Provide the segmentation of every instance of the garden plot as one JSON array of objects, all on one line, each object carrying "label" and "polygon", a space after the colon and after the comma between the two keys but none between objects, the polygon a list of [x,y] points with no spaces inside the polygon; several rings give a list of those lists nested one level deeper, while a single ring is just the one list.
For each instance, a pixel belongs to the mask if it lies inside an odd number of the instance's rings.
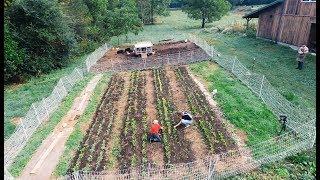
[{"label": "garden plot", "polygon": [[[166,65],[178,65],[187,64],[191,63],[205,60],[210,58],[205,51],[195,44],[191,42],[187,42],[183,41],[174,42],[168,41],[170,42],[163,42],[159,44],[155,44],[153,47],[155,54],[147,57],[149,58],[143,59],[140,57],[136,57],[133,55],[117,54],[117,49],[112,49],[107,52],[90,70],[90,71],[99,73],[109,71],[118,72],[130,70],[140,70],[154,68],[158,68],[162,67]],[[122,50],[128,47],[121,47]]]},{"label": "garden plot", "polygon": [[[90,126],[87,131],[85,136],[70,165],[68,171],[72,172],[80,170],[93,171],[120,170],[122,171],[143,165],[148,164],[152,167],[164,168],[166,164],[175,164],[188,163],[204,159],[208,156],[239,149],[237,145],[224,125],[211,108],[204,95],[188,73],[185,67],[168,67],[150,70],[138,71],[134,71],[127,73],[126,77],[122,74],[114,74],[103,97]],[[162,143],[149,143],[147,137],[150,125],[154,119],[158,119],[163,128]],[[180,115],[176,112],[180,112],[184,110],[189,110],[196,117],[193,125],[188,128],[180,128],[176,129],[172,127],[180,121]],[[116,133],[120,140],[119,145],[116,149],[112,147],[111,154],[109,146],[113,146],[113,138]],[[122,109],[118,110],[118,102],[122,97],[126,97],[125,102],[121,102]],[[114,128],[113,124],[121,124],[121,128]]]}]

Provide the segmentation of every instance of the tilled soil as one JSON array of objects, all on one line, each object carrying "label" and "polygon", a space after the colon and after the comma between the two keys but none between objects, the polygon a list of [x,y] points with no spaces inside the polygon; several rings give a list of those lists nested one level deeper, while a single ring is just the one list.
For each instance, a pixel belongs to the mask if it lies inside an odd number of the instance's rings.
[{"label": "tilled soil", "polygon": [[[170,83],[170,88],[172,92],[172,96],[173,102],[179,112],[186,111],[190,112],[190,107],[188,106],[187,99],[183,93],[181,84],[178,83],[174,72],[172,68],[168,67],[166,69],[166,74],[169,79]],[[201,135],[199,131],[195,125],[193,125],[185,129],[180,129],[182,130],[187,140],[191,142],[191,148],[196,159],[201,159],[207,157],[205,156],[209,156],[209,152],[206,146],[203,142]],[[178,121],[181,119],[179,117]]]},{"label": "tilled soil", "polygon": [[[147,82],[146,83],[147,101],[147,106],[146,108],[148,120],[148,127],[150,127],[154,119],[159,119],[159,115],[158,114],[155,106],[156,102],[153,86],[154,80],[152,76],[152,72],[150,71],[146,71]],[[151,164],[154,164],[158,166],[163,167],[164,163],[163,144],[161,143],[148,143],[147,148],[147,157]]]},{"label": "tilled soil", "polygon": [[[187,163],[199,160],[204,159],[208,156],[236,149],[237,145],[230,136],[216,111],[212,110],[201,90],[197,86],[188,73],[186,67],[167,67],[158,69],[131,72],[116,74],[112,77],[107,88],[100,105],[86,135],[71,164],[69,171],[86,170],[102,171],[107,169],[110,170],[120,170],[128,172],[129,168],[138,167],[149,163],[153,167],[163,167],[167,164],[172,164]],[[149,143],[147,137],[151,123],[155,119],[159,120],[160,124],[164,127],[162,135],[162,143]],[[176,113],[187,110],[194,116],[200,117],[200,119],[195,119],[193,124],[189,127],[185,129],[177,128],[172,127],[179,122],[181,117]]]},{"label": "tilled soil", "polygon": [[98,72],[104,72],[108,71],[117,72],[131,70],[142,70],[157,67],[162,67],[169,64],[173,65],[176,64],[187,64],[204,60],[208,59],[209,57],[205,52],[194,43],[190,42],[178,41],[180,42],[171,42],[159,44],[155,44],[153,48],[154,48],[155,54],[150,56],[146,59],[142,59],[141,57],[135,57],[134,55],[118,54],[115,48],[108,51],[95,65],[91,67],[90,71],[97,73]]}]

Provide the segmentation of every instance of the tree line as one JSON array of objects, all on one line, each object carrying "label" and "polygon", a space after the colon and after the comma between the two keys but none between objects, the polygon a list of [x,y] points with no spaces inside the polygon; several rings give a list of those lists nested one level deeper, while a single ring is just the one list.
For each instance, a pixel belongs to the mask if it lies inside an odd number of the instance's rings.
[{"label": "tree line", "polygon": [[143,24],[152,24],[156,15],[164,15],[168,14],[167,8],[171,0],[5,0],[4,25],[4,48],[5,52],[4,67],[4,79],[6,84],[23,81],[32,76],[37,76],[49,72],[54,69],[61,68],[67,65],[71,56],[74,56],[91,51],[114,36],[131,33],[136,34],[143,29]]},{"label": "tree line", "polygon": [[[228,0],[229,2],[232,6],[249,5],[255,5],[268,4],[273,2],[277,0]],[[172,0],[169,6],[171,7],[169,8],[182,8],[184,4],[185,6],[184,0]]]}]

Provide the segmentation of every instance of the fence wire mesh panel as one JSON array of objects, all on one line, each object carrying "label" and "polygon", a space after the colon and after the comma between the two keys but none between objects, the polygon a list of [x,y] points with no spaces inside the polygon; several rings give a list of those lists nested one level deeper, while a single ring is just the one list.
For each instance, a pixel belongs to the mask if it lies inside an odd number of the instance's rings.
[{"label": "fence wire mesh panel", "polygon": [[5,179],[9,179],[13,178],[7,170],[15,158],[23,148],[29,139],[40,124],[45,121],[49,119],[49,117],[59,106],[62,100],[66,97],[68,93],[77,82],[83,78],[86,73],[88,73],[91,66],[95,64],[110,48],[106,43],[93,52],[86,58],[85,63],[85,67],[76,68],[68,75],[61,78],[60,79],[50,95],[38,102],[33,103],[30,108],[26,115],[22,118],[20,123],[15,130],[15,132],[5,141],[4,146],[4,159],[5,171],[4,175]]},{"label": "fence wire mesh panel", "polygon": [[[162,67],[165,65],[181,65],[210,59],[232,73],[264,102],[276,116],[286,115],[288,119],[287,124],[289,130],[281,135],[271,138],[263,142],[260,142],[234,151],[218,154],[214,157],[208,157],[208,158],[185,164],[168,165],[163,168],[146,168],[148,165],[120,171],[98,172],[86,172],[80,171],[71,173],[59,179],[221,179],[252,170],[263,164],[274,162],[308,149],[312,148],[315,142],[316,132],[315,123],[316,119],[315,115],[315,111],[294,105],[282,96],[270,83],[264,75],[253,73],[248,69],[235,57],[222,55],[205,41],[200,39],[193,35],[186,35],[182,33],[178,38],[185,39],[186,37],[202,49],[206,53],[198,54],[192,54],[189,52],[181,56],[182,52],[166,55],[151,57],[148,58],[141,63],[141,59],[137,62],[132,62],[122,66],[113,66],[110,71],[115,72],[131,70],[138,70]],[[136,39],[129,37],[125,40],[132,43]],[[123,42],[120,37],[118,42]],[[163,40],[163,37],[158,38]]]}]

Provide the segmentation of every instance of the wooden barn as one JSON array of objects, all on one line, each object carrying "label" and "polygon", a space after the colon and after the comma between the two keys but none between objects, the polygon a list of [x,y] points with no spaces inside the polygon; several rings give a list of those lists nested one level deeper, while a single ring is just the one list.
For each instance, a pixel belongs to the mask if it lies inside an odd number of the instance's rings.
[{"label": "wooden barn", "polygon": [[271,3],[242,17],[247,19],[247,25],[252,18],[259,18],[258,22],[257,35],[259,37],[269,39],[274,41],[288,44],[296,46],[307,45],[309,49],[315,51],[316,47],[316,0],[276,0],[275,2]]}]

